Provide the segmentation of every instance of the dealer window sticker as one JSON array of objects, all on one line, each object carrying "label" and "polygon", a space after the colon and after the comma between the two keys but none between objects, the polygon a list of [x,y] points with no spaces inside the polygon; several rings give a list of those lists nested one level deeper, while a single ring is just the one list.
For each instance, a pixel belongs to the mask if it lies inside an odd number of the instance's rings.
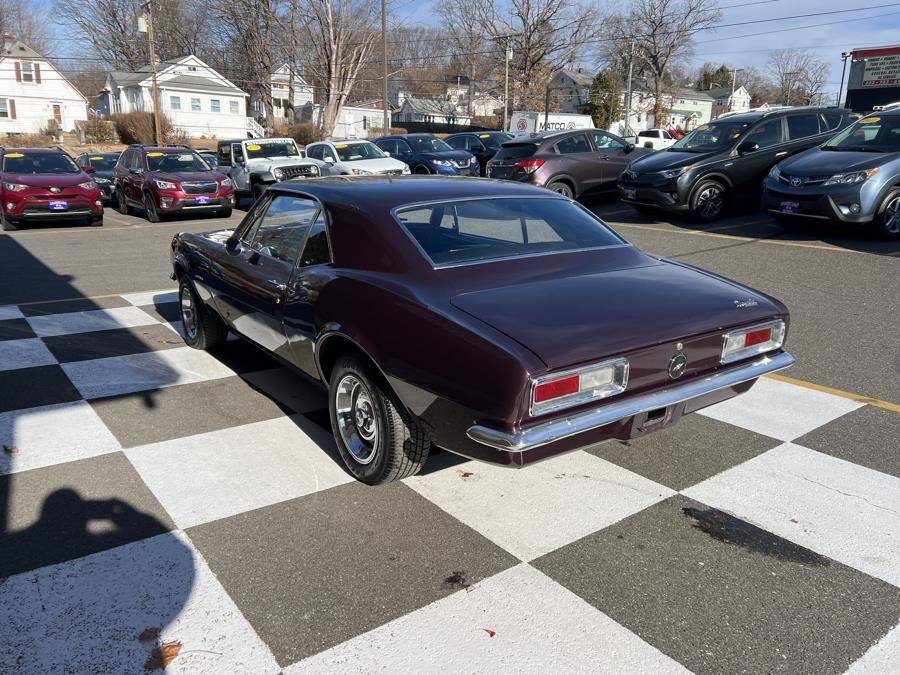
[{"label": "dealer window sticker", "polygon": [[24,153],[9,153],[5,155],[5,157],[10,158],[20,158],[24,157]]},{"label": "dealer window sticker", "polygon": [[149,157],[160,157],[164,155],[164,153],[160,152],[151,152],[147,153],[148,158]]},{"label": "dealer window sticker", "polygon": [[881,117],[868,117],[861,120],[860,121],[861,124],[872,124],[877,123],[881,121]]},{"label": "dealer window sticker", "polygon": [[103,157],[101,156],[93,156],[88,158],[92,161],[96,161],[103,160]]},{"label": "dealer window sticker", "polygon": [[262,149],[260,144],[250,144],[245,147],[249,151],[258,151]]}]

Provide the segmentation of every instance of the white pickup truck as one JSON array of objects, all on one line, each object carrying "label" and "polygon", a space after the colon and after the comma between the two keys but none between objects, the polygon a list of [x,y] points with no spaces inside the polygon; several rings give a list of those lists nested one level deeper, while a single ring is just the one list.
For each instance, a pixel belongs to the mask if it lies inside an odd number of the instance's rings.
[{"label": "white pickup truck", "polygon": [[664,149],[669,147],[675,143],[677,139],[671,136],[667,130],[656,128],[638,132],[635,145],[638,147],[650,148],[656,150]]},{"label": "white pickup truck", "polygon": [[219,141],[218,146],[219,170],[227,173],[233,180],[236,197],[252,196],[255,200],[273,183],[296,178],[311,178],[332,174],[331,168],[324,162],[304,157],[294,140],[290,138],[267,138],[263,139],[227,140]]}]

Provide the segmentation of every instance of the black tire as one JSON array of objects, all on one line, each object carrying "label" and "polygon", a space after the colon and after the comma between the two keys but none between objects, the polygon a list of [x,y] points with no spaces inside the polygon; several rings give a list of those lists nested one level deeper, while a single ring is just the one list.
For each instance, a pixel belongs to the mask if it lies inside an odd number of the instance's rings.
[{"label": "black tire", "polygon": [[5,217],[0,217],[0,228],[4,231],[13,231],[18,229],[18,224],[11,222]]},{"label": "black tire", "polygon": [[152,223],[157,223],[161,222],[161,219],[155,203],[152,196],[148,191],[144,193],[143,201],[146,217],[147,220]]},{"label": "black tire", "polygon": [[546,185],[547,189],[555,192],[571,199],[574,199],[574,190],[568,182],[561,180],[553,180]]},{"label": "black tire", "polygon": [[232,214],[232,208],[224,208],[216,211],[216,215],[223,218],[230,218]]},{"label": "black tire", "polygon": [[431,171],[426,166],[422,165],[417,165],[413,171],[414,174],[421,174],[419,175],[431,174]]},{"label": "black tire", "polygon": [[693,217],[704,223],[710,223],[719,219],[725,210],[726,196],[726,190],[723,184],[714,180],[706,180],[700,182],[692,192],[690,203],[690,211]]},{"label": "black tire", "polygon": [[102,227],[104,223],[103,222],[103,217],[101,216],[102,217],[92,219],[90,223],[93,226],[98,227]]},{"label": "black tire", "polygon": [[[331,374],[329,392],[329,410],[333,433],[340,454],[349,471],[357,480],[370,485],[377,485],[392,482],[415,474],[425,465],[431,446],[430,435],[420,422],[407,412],[371,366],[356,356],[346,355],[337,360]],[[350,407],[339,422],[338,398],[342,399],[342,409],[349,402]],[[356,455],[348,447],[345,437],[359,441]],[[365,426],[358,426],[360,418]]]},{"label": "black tire", "polygon": [[123,215],[129,215],[129,208],[122,188],[118,187],[117,186],[115,194],[115,210],[119,213]]},{"label": "black tire", "polygon": [[873,223],[877,233],[881,238],[889,240],[896,240],[900,239],[900,190],[895,190],[888,194],[878,211]]},{"label": "black tire", "polygon": [[[223,320],[212,310],[206,307],[199,298],[191,283],[181,278],[179,286],[179,307],[184,329],[184,339],[186,344],[193,348],[201,350],[210,350],[224,343],[228,334],[228,329]],[[191,313],[190,317],[187,312]]]}]

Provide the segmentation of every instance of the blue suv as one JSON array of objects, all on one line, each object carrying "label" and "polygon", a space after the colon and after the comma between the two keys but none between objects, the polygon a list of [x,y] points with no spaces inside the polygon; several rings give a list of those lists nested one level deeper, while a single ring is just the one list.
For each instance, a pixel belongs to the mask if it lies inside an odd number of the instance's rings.
[{"label": "blue suv", "polygon": [[434,135],[426,133],[385,136],[377,139],[373,142],[392,157],[404,162],[409,166],[412,173],[449,175],[478,176],[480,172],[477,158],[468,151],[454,149]]},{"label": "blue suv", "polygon": [[764,182],[764,198],[766,207],[778,222],[786,224],[808,219],[816,219],[875,227],[884,238],[900,239],[900,110],[886,112],[878,112],[859,120],[821,145],[787,159],[774,166]]}]

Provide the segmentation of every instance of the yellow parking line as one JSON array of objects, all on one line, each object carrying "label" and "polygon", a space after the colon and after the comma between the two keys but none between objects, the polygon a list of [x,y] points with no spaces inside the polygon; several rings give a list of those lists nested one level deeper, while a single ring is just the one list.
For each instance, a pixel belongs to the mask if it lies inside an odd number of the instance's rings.
[{"label": "yellow parking line", "polygon": [[686,230],[681,230],[659,227],[613,222],[614,227],[621,227],[660,232],[671,234],[679,234],[691,236],[702,236],[753,243],[820,250],[845,253],[865,253],[860,251],[818,244],[810,244],[772,239],[751,238],[732,235],[720,234],[706,231]]},{"label": "yellow parking line", "polygon": [[767,377],[810,389],[860,402],[891,411],[900,413],[900,405],[886,401],[859,394],[857,394],[826,386],[801,380],[776,373],[767,375]]}]

